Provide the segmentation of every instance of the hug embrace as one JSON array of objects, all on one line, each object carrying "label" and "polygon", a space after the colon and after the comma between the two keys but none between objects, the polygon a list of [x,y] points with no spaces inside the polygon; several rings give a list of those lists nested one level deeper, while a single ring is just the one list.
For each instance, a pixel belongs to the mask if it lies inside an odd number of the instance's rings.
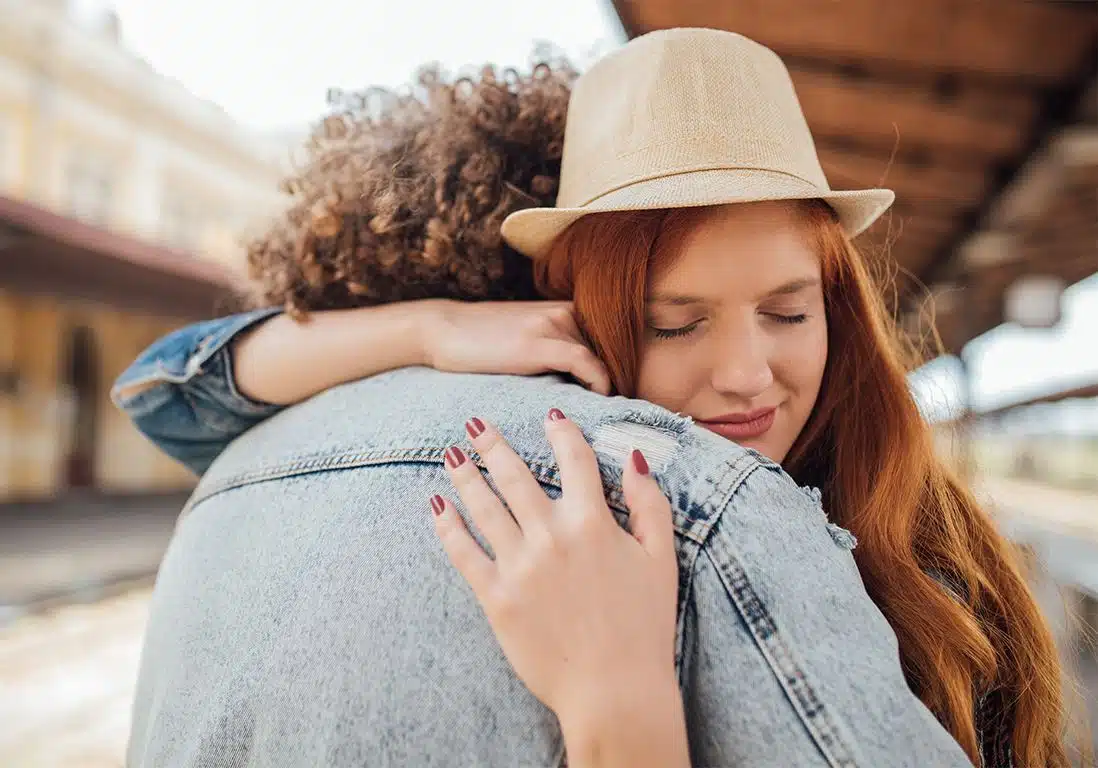
[{"label": "hug embrace", "polygon": [[128,761],[133,766],[964,766],[1068,766],[1061,670],[1052,641],[1010,545],[940,458],[905,381],[911,361],[884,304],[881,266],[851,243],[893,203],[890,190],[831,190],[784,64],[767,48],[730,32],[675,28],[638,37],[579,75],[562,60],[452,81],[428,69],[412,91],[336,105],[312,136],[309,160],[287,183],[290,206],[249,249],[250,311],[185,328],[156,342],[119,379],[112,396],[149,438],[203,477],[183,513],[157,579],[142,659]]}]

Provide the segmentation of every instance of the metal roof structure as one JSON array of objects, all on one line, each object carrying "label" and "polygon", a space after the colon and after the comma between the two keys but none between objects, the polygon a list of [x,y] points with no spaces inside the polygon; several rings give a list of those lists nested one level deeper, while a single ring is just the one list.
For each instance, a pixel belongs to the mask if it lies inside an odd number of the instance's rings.
[{"label": "metal roof structure", "polygon": [[1049,275],[1071,284],[1098,271],[1098,3],[1027,0],[611,0],[628,37],[670,27],[710,27],[738,32],[775,50],[788,64],[829,181],[836,188],[890,187],[898,193],[894,210],[861,239],[872,250],[886,247],[903,271],[897,280],[899,308],[912,328],[928,288],[935,297],[934,310],[946,351],[956,352],[969,340],[1005,321],[1005,293],[1022,275]]}]

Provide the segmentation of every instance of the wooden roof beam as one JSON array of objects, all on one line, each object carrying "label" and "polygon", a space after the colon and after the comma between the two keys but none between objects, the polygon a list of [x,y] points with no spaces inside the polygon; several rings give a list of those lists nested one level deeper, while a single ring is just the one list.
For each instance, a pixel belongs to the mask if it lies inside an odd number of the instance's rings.
[{"label": "wooden roof beam", "polygon": [[931,155],[939,151],[969,157],[976,162],[991,157],[1011,157],[1023,148],[1026,128],[1035,118],[1037,105],[1033,99],[1017,94],[1003,97],[1003,108],[993,110],[987,101],[967,98],[963,94],[951,99],[943,99],[927,88],[896,87],[870,81],[846,80],[822,73],[793,71],[793,77],[799,98],[814,135],[823,142],[831,137],[864,142],[872,146],[924,151]]},{"label": "wooden roof beam", "polygon": [[877,0],[686,0],[613,0],[613,5],[629,36],[669,27],[711,27],[739,32],[772,48],[781,55],[814,57],[840,61],[890,62],[934,72],[972,73],[1048,85],[1070,76],[1084,63],[1079,59],[1098,30],[1098,17],[1090,3],[984,2],[957,2],[953,0],[921,0],[917,2],[884,2]]},{"label": "wooden roof beam", "polygon": [[[1098,34],[1089,46],[1085,65],[1069,83],[1050,92],[1045,101],[1038,124],[1033,127],[1025,150],[1014,164],[1003,167],[991,182],[991,188],[981,205],[965,216],[958,238],[944,244],[928,269],[927,281],[941,280],[964,269],[963,259],[957,259],[967,246],[968,239],[984,233],[1016,227],[1039,212],[1058,186],[1062,165],[1063,145],[1058,142],[1063,135],[1078,136],[1069,131],[1073,117],[1078,115],[1087,98],[1098,86]],[[1070,138],[1068,154],[1078,158],[1084,154],[1081,143],[1072,144]]]}]

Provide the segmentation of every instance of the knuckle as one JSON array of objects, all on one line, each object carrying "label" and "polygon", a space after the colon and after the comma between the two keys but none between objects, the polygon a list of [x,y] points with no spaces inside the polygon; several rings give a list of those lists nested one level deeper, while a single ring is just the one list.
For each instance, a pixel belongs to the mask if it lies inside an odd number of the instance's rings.
[{"label": "knuckle", "polygon": [[585,365],[593,362],[595,358],[592,352],[585,346],[579,343],[574,343],[571,347],[569,351],[571,358],[576,364]]},{"label": "knuckle", "polygon": [[520,465],[510,462],[504,462],[490,470],[491,477],[497,486],[505,487],[514,485],[520,482],[524,479],[524,467]]},{"label": "knuckle", "polygon": [[490,608],[495,619],[504,622],[516,620],[523,607],[522,590],[510,579],[499,581],[485,596],[486,606]]},{"label": "knuckle", "polygon": [[544,336],[549,335],[556,330],[554,319],[549,313],[542,313],[533,318],[531,324],[531,329],[533,333],[539,336]]},{"label": "knuckle", "polygon": [[568,435],[567,439],[563,440],[557,452],[558,463],[562,461],[572,463],[578,463],[591,460],[592,454],[591,450],[583,437],[576,428],[574,433]]},{"label": "knuckle", "polygon": [[573,311],[571,305],[559,305],[550,309],[547,314],[551,321],[567,323],[573,319]]},{"label": "knuckle", "polygon": [[498,455],[500,448],[507,445],[505,440],[501,434],[494,429],[487,429],[479,438],[476,447],[482,458],[486,457],[490,454]]},{"label": "knuckle", "polygon": [[525,531],[525,538],[526,546],[522,558],[515,562],[513,575],[515,583],[528,583],[534,579],[540,569],[560,556],[563,543],[557,534],[547,526],[536,526]]}]

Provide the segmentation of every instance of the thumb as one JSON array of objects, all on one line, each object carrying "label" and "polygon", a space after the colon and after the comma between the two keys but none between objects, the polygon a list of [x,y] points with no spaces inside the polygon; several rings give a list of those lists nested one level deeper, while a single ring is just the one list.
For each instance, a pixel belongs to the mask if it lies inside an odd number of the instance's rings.
[{"label": "thumb", "polygon": [[630,527],[633,535],[650,556],[663,558],[674,556],[674,535],[670,503],[651,474],[645,457],[640,450],[634,448],[627,460],[623,472],[623,486],[624,496],[630,512]]}]

